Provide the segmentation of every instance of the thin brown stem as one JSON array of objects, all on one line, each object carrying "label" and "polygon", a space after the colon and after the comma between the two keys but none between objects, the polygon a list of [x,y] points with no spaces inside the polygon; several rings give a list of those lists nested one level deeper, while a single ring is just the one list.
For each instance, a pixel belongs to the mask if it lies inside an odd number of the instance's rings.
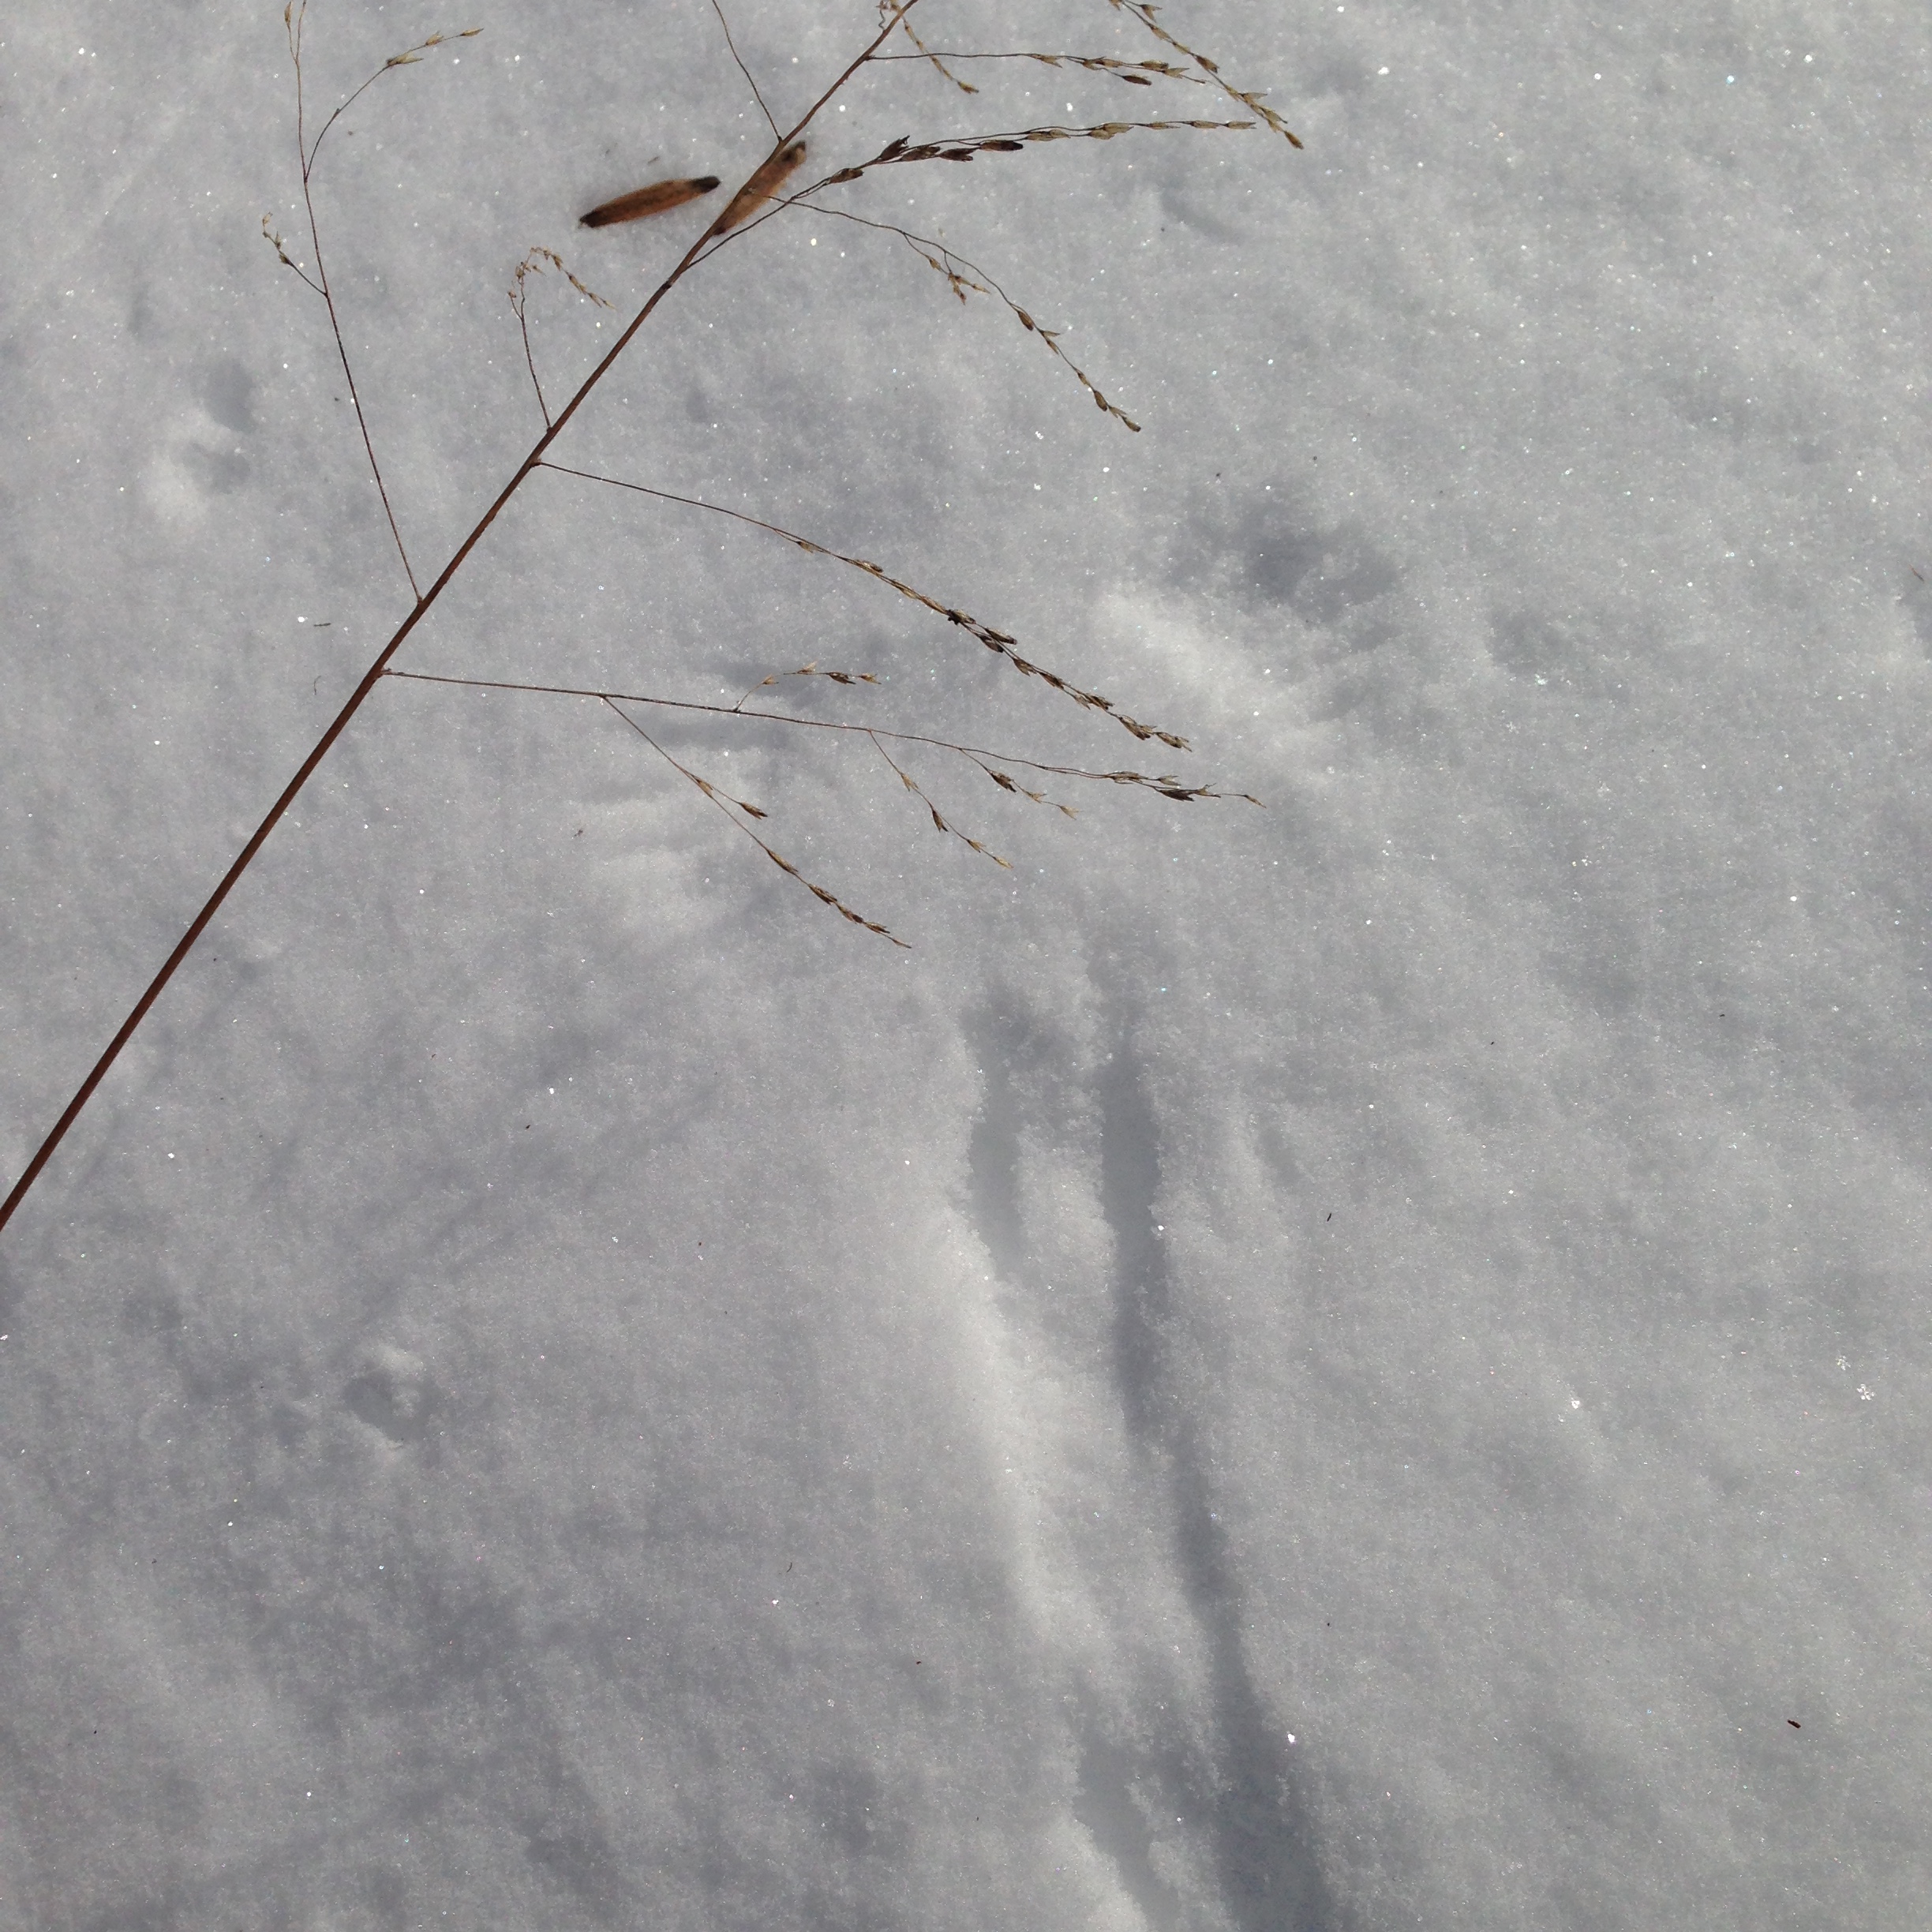
[{"label": "thin brown stem", "polygon": [[720,0],[710,0],[732,57],[746,80],[756,102],[776,137],[779,137],[780,131],[754,78],[739,53]]},{"label": "thin brown stem", "polygon": [[529,331],[523,290],[520,287],[513,298],[528,369],[546,429],[549,425],[552,419],[535,367]]},{"label": "thin brown stem", "polygon": [[301,48],[307,1],[304,1],[292,21],[284,11],[294,71],[297,103],[297,134],[302,195],[310,231],[315,268],[314,283],[323,298],[365,453],[391,532],[411,589],[420,603],[422,594],[404,544],[373,446],[373,439],[347,350],[320,242],[319,223],[313,197],[312,174],[315,157],[326,135],[347,106],[391,66],[414,57],[415,50],[384,65],[333,112],[311,147],[305,140],[305,95]]}]

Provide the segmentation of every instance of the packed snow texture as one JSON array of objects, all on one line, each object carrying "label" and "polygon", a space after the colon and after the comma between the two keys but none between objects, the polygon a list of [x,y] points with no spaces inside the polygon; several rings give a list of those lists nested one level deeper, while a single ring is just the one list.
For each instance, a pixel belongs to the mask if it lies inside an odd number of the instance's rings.
[{"label": "packed snow texture", "polygon": [[[563,475],[534,475],[406,646],[398,666],[757,706],[987,747],[1076,821],[953,753],[635,707],[391,680],[378,686],[0,1238],[0,1929],[799,1928],[840,1932],[1903,1926],[1922,1920],[1931,1859],[1927,995],[1931,21],[1922,6],[1179,0],[1159,16],[1306,146],[1249,132],[1137,132],[886,169],[823,193],[826,207],[906,226],[992,278],[1144,425],[1112,420],[997,298],[949,284],[893,235],[796,208],[742,235],[660,309],[552,452],[558,461],[743,511],[886,569],[1194,749],[1150,743],[1014,674],[963,630],[823,556],[743,523]],[[260,218],[313,268],[286,49],[268,0],[22,0],[0,25],[0,1175],[17,1174],[206,893],[410,604],[320,301],[277,261]],[[384,75],[330,134],[315,173],[324,258],[396,519],[419,579],[432,578],[541,429],[506,299],[534,243],[530,336],[553,410],[766,153],[770,130],[704,0],[313,0],[308,126],[387,57],[436,29],[485,29]],[[1223,118],[1223,95],[1034,62],[863,73],[812,129],[813,171],[900,135]],[[788,126],[875,26],[872,0],[727,0],[735,39]],[[1103,0],[921,0],[927,47],[1174,57]],[[849,926],[773,866],[668,761],[770,814],[754,829],[807,878],[912,945]],[[583,210],[650,178],[717,174],[721,193],[593,234]],[[1013,758],[1253,792],[1186,803]]]}]

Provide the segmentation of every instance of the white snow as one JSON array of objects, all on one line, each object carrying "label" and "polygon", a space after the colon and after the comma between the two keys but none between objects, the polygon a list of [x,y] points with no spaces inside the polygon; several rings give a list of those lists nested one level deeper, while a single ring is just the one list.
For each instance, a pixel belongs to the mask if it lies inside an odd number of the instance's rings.
[{"label": "white snow", "polygon": [[[830,190],[826,205],[904,219],[1008,291],[1144,432],[1131,435],[993,297],[966,305],[904,243],[820,214],[774,219],[671,296],[553,453],[556,462],[729,504],[1010,631],[1028,657],[1185,736],[1191,753],[1138,743],[859,572],[743,524],[562,475],[533,476],[406,647],[399,669],[729,703],[769,672],[871,672],[878,687],[786,679],[757,703],[990,747],[1073,822],[930,748],[887,743],[949,826],[862,737],[632,710],[659,744],[769,814],[755,829],[807,877],[912,943],[856,931],[778,870],[596,698],[390,682],[378,687],[0,1237],[0,1926],[1483,1927],[1485,1931],[1916,1923],[1930,1881],[1927,1531],[1928,20],[1918,10],[1178,1],[1159,16],[1306,142],[1260,131],[1065,142]],[[410,602],[319,305],[260,237],[310,255],[279,11],[237,0],[17,8],[0,33],[0,1174],[11,1178]],[[326,256],[388,485],[418,579],[427,581],[541,428],[504,290],[534,243],[556,249],[615,316],[552,274],[531,294],[532,343],[553,409],[696,232],[701,213],[590,233],[575,218],[660,175],[718,173],[727,194],[771,134],[705,4],[310,9],[312,110],[440,27],[481,36],[386,76],[331,134],[316,172]],[[862,76],[812,162],[862,160],[893,137],[1181,113],[1229,118],[1196,88],[1128,88],[1104,74],[983,63],[970,98],[909,60]],[[796,114],[871,30],[865,1],[726,0],[745,64]],[[1101,1],[920,0],[927,43],[1154,57],[1165,51]],[[1189,804],[1050,775],[1006,754],[1253,792]]]}]

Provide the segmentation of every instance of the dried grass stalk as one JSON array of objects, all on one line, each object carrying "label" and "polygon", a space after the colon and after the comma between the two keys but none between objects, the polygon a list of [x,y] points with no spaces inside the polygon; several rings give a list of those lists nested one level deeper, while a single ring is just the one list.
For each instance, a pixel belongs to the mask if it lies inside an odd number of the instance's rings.
[{"label": "dried grass stalk", "polygon": [[[283,16],[295,75],[295,134],[305,212],[308,217],[309,260],[302,262],[264,217],[262,232],[279,260],[324,305],[369,466],[414,599],[410,607],[238,852],[36,1150],[0,1206],[0,1228],[6,1226],[107,1073],[320,764],[378,685],[388,676],[414,675],[429,683],[484,683],[391,672],[389,666],[515,495],[535,470],[549,466],[547,453],[668,295],[722,246],[742,240],[763,222],[805,198],[780,191],[806,158],[806,134],[831,101],[869,64],[885,58],[883,45],[904,27],[919,59],[923,59],[968,94],[977,92],[945,66],[947,58],[980,58],[976,55],[952,56],[929,47],[911,32],[907,19],[920,0],[878,0],[878,30],[809,104],[788,131],[782,130],[734,43],[730,48],[773,132],[773,151],[732,198],[722,215],[696,238],[614,338],[554,416],[545,404],[545,429],[436,573],[427,582],[419,579],[410,558],[379,462],[321,246],[312,189],[313,172],[324,143],[343,114],[385,74],[419,62],[425,54],[452,40],[470,38],[481,29],[470,28],[455,36],[436,32],[388,59],[342,101],[311,137],[303,84],[302,38],[308,0],[287,0]],[[911,733],[840,721],[810,720],[745,710],[743,699],[731,708],[661,698],[638,698],[613,692],[575,692],[605,701],[642,736],[641,727],[619,708],[625,702],[762,718],[799,728],[864,732],[883,749],[881,739],[936,746],[975,762],[996,786],[1043,804],[1054,802],[1011,778],[1007,766],[1151,790],[1176,802],[1249,794],[1224,794],[1173,777],[1131,770],[1101,771],[1046,764]],[[1032,145],[1076,139],[1106,141],[1132,131],[1191,129],[1208,131],[1237,131],[1254,126],[1254,121],[1159,120],[1073,126],[1044,125],[1002,134],[970,134],[915,143],[908,136],[895,140],[868,161],[842,168],[804,194],[837,183],[855,182],[874,168],[930,160],[968,163],[983,154],[1017,152]],[[1152,0],[1108,0],[1117,12],[1126,13],[1186,66],[1162,59],[1133,63],[1105,57],[1024,53],[1013,56],[1052,67],[1070,66],[1143,88],[1161,80],[1192,81],[1214,87],[1298,148],[1301,144],[1257,93],[1237,88],[1222,77],[1217,64],[1170,33],[1159,22]],[[1011,664],[1021,674],[1039,680],[1084,707],[1112,717],[1133,736],[1185,750],[1185,739],[1145,725],[1120,712],[1110,700],[1076,686],[1019,654],[1013,638],[934,597],[864,559],[845,555],[756,519],[724,511],[779,535],[809,552],[832,557],[889,586],[900,594],[943,616]],[[902,945],[886,927],[856,912],[828,889],[810,881],[751,829],[746,820],[759,815],[758,808],[720,792],[710,782],[672,760],[669,761],[779,867],[849,922]],[[651,185],[594,209],[582,219],[587,226],[601,227],[665,212],[718,185],[709,177]],[[1024,325],[1061,356],[1053,331],[1043,329],[984,276],[938,244],[922,242],[901,230],[964,298],[969,287],[999,294]],[[539,249],[526,256],[511,292],[530,359],[525,296],[529,278],[548,266],[569,273],[551,251]],[[694,503],[697,500],[626,482],[620,485],[668,500]],[[1075,373],[1107,413],[1121,414],[1077,369]],[[867,681],[867,674],[822,673],[841,683]],[[951,835],[953,829],[927,799],[936,825]],[[550,690],[560,687],[504,685],[504,689]],[[919,790],[910,775],[895,765],[912,790]],[[572,282],[586,297],[599,300],[573,276]],[[724,17],[720,0],[712,0],[721,24]],[[598,476],[592,480],[616,484],[620,479]],[[978,852],[986,848],[968,837],[965,841]],[[814,203],[822,214],[839,212]]]}]

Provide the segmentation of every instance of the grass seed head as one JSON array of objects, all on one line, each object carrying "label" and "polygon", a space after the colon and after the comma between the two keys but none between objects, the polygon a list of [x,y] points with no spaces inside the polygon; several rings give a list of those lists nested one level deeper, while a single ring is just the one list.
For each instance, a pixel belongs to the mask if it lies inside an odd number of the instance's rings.
[{"label": "grass seed head", "polygon": [[802,139],[788,144],[761,165],[735,196],[715,223],[712,233],[721,235],[744,223],[777,194],[782,184],[803,163],[807,151],[807,143]]},{"label": "grass seed head", "polygon": [[667,180],[650,184],[603,203],[580,217],[580,226],[593,228],[631,222],[669,211],[713,191],[720,185],[719,178],[715,175]]}]

